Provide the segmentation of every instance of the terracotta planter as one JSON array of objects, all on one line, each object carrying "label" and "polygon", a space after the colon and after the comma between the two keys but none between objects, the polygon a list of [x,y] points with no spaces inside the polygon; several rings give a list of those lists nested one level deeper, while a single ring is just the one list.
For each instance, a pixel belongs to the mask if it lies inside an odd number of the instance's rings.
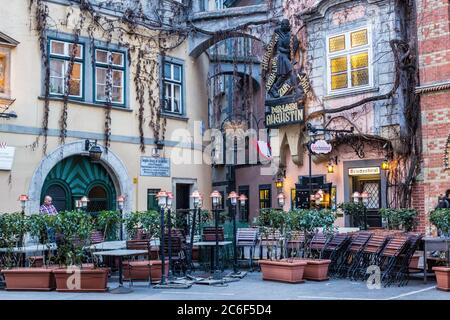
[{"label": "terracotta planter", "polygon": [[194,261],[198,261],[199,259],[199,248],[197,246],[193,246],[192,251],[192,260]]},{"label": "terracotta planter", "polygon": [[433,271],[435,272],[437,283],[437,289],[445,291],[450,291],[450,267],[433,267]]},{"label": "terracotta planter", "polygon": [[56,290],[60,292],[103,292],[107,291],[108,269],[104,268],[93,268],[79,269],[79,273],[80,277],[79,281],[76,280],[75,270],[70,270],[65,268],[63,269],[57,269],[53,271],[56,281]]},{"label": "terracotta planter", "polygon": [[410,270],[415,271],[418,269],[419,259],[420,259],[420,255],[413,255],[410,262],[409,267]]},{"label": "terracotta planter", "polygon": [[[124,280],[130,280],[130,273],[132,280],[149,280],[149,271],[151,274],[152,282],[157,282],[161,280],[162,271],[161,268],[162,264],[160,260],[142,260],[139,261],[124,262],[123,267],[123,276]],[[165,274],[167,278],[169,269],[169,262],[167,259],[165,262]],[[131,268],[128,267],[128,263],[131,263]],[[152,263],[149,269],[149,263]]]},{"label": "terracotta planter", "polygon": [[328,275],[328,271],[331,260],[319,259],[299,259],[297,260],[304,261],[308,264],[305,267],[303,278],[309,280],[320,281],[324,281],[329,279]]},{"label": "terracotta planter", "polygon": [[289,262],[285,260],[279,260],[275,261],[267,260],[260,260],[259,263],[261,267],[262,275],[264,280],[269,280],[285,282],[290,283],[300,283],[304,282],[303,277],[304,271],[307,264],[305,261],[297,260],[292,261],[294,262]]},{"label": "terracotta planter", "polygon": [[56,287],[55,280],[52,271],[55,269],[51,268],[16,268],[8,270],[1,270],[5,278],[6,290],[35,291],[48,291],[52,290]]}]

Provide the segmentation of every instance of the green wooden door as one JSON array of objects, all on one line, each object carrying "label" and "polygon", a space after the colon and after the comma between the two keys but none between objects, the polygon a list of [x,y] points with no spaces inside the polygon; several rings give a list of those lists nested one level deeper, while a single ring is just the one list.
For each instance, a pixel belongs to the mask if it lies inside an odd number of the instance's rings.
[{"label": "green wooden door", "polygon": [[88,157],[78,156],[73,156],[63,160],[53,167],[45,180],[41,195],[41,203],[47,194],[53,197],[58,210],[73,210],[75,207],[75,201],[84,196],[92,197],[92,201],[88,206],[88,211],[93,212],[104,210],[114,210],[116,194],[114,185],[110,176],[104,167],[98,163],[92,163]]}]

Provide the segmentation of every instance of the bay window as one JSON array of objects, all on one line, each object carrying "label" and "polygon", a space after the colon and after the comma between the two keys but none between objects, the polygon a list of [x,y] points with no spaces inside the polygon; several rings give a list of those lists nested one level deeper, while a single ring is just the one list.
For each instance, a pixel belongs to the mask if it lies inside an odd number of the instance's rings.
[{"label": "bay window", "polygon": [[371,66],[371,52],[369,35],[369,31],[365,28],[351,31],[346,33],[330,36],[328,37],[327,42],[328,66],[328,86],[330,94],[371,86],[372,69]]}]

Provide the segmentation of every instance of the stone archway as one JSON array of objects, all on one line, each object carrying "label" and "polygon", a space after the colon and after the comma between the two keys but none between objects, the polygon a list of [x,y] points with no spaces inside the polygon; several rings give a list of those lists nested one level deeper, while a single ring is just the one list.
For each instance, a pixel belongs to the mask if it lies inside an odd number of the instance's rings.
[{"label": "stone archway", "polygon": [[[84,150],[85,144],[85,140],[65,144],[57,148],[41,160],[32,177],[28,192],[29,198],[26,209],[26,214],[38,213],[39,209],[41,196],[41,192],[46,178],[52,169],[54,167],[61,161],[69,157],[77,155],[85,155],[88,153]],[[133,200],[133,187],[126,168],[121,159],[110,150],[106,154],[104,146],[100,146],[103,152],[100,161],[101,165],[107,170],[114,184],[116,194],[122,194],[126,196],[126,199],[124,205],[124,213],[131,211]]]}]

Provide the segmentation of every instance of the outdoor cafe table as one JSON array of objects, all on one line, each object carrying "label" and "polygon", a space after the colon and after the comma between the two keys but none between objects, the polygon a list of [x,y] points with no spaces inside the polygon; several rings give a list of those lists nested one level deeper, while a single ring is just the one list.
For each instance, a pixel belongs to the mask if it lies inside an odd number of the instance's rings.
[{"label": "outdoor cafe table", "polygon": [[427,252],[438,251],[445,251],[447,260],[447,262],[450,258],[450,239],[448,238],[432,237],[425,237],[422,239],[423,249],[423,258],[424,260],[423,265],[424,283],[427,283],[427,270],[428,272],[427,263]]},{"label": "outdoor cafe table", "polygon": [[[106,251],[109,250],[113,250],[126,249],[126,241],[124,240],[122,241],[107,241],[91,245],[86,247],[86,249],[93,250],[93,251],[98,250]],[[151,246],[159,246],[159,239],[152,239],[151,242]]]},{"label": "outdoor cafe table", "polygon": [[[200,242],[195,242],[194,241],[193,246],[204,247],[210,247],[211,251],[211,263],[210,272],[213,273],[214,269],[214,250],[216,245],[216,241],[198,241]],[[218,244],[219,247],[223,248],[228,245],[232,245],[232,241],[219,241]]]},{"label": "outdoor cafe table", "polygon": [[149,252],[146,250],[137,250],[117,249],[119,250],[114,250],[94,252],[93,254],[96,255],[101,256],[105,256],[118,257],[119,259],[119,287],[118,287],[109,291],[112,293],[116,293],[118,294],[131,293],[133,290],[130,288],[125,288],[123,285],[123,257],[129,257],[139,255],[146,254]]},{"label": "outdoor cafe table", "polygon": [[[20,247],[4,248],[0,248],[0,252],[5,253],[9,252],[13,253],[20,254],[24,256],[27,254],[38,252],[53,251],[57,249],[57,247],[56,243],[51,243],[47,245],[40,244],[24,246]],[[21,266],[25,266],[25,259],[23,259],[22,263],[24,264]]]}]

